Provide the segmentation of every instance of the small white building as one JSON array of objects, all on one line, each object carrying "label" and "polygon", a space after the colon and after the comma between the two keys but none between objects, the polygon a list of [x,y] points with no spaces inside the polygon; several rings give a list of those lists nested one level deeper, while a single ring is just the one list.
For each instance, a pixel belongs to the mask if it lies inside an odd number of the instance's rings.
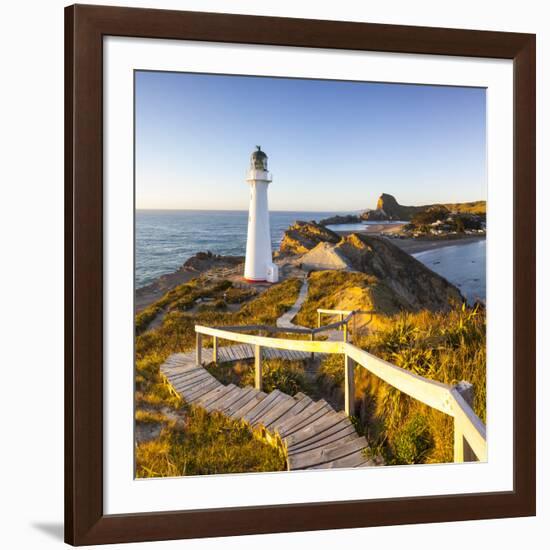
[{"label": "small white building", "polygon": [[250,196],[247,241],[244,278],[251,282],[278,282],[278,266],[272,260],[271,240],[268,205],[268,187],[272,180],[271,175],[268,171],[267,156],[258,145],[257,150],[252,153],[246,180],[250,187]]}]

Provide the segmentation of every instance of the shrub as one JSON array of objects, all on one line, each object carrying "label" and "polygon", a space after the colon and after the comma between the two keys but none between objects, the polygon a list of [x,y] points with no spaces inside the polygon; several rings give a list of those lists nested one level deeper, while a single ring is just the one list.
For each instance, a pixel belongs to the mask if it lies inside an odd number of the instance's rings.
[{"label": "shrub", "polygon": [[[308,393],[311,389],[306,377],[304,369],[301,361],[292,361],[280,359],[272,359],[270,360],[265,360],[262,365],[262,383],[263,391],[268,393],[276,389],[282,392],[292,396],[299,392]],[[252,367],[244,373],[241,379],[241,385],[245,386],[248,385],[253,386],[255,372]]]},{"label": "shrub", "polygon": [[397,431],[393,438],[392,442],[393,462],[399,464],[414,464],[424,462],[426,455],[433,445],[431,434],[427,419],[422,415],[417,413],[408,419]]},{"label": "shrub", "polygon": [[[418,313],[404,313],[394,317],[387,327],[362,338],[357,344],[374,355],[424,377],[453,385],[464,379],[474,385],[473,409],[484,423],[486,415],[486,361],[485,310],[479,306],[471,308],[464,305],[448,313],[433,313],[426,311]],[[386,462],[394,463],[449,462],[453,460],[453,423],[450,417],[419,402],[388,385],[364,369],[356,369],[356,395],[363,400],[363,421],[371,446],[383,449]]]}]

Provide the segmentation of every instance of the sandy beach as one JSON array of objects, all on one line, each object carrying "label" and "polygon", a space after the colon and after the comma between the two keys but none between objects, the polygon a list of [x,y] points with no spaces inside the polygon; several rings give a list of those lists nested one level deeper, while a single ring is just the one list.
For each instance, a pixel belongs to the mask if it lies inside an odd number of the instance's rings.
[{"label": "sandy beach", "polygon": [[[408,253],[412,254],[449,246],[464,245],[483,240],[485,240],[485,235],[463,235],[455,234],[442,237],[434,236],[430,236],[414,238],[393,238],[389,237],[392,243]],[[382,236],[388,236],[399,232],[405,224],[387,224],[381,223],[367,225],[364,230],[346,230],[342,231],[334,230],[338,235],[345,236],[354,233]]]},{"label": "sandy beach", "polygon": [[465,236],[467,237],[451,238],[419,238],[391,239],[391,242],[405,251],[410,254],[414,254],[430,250],[451,246],[461,246],[485,240],[486,236]]}]

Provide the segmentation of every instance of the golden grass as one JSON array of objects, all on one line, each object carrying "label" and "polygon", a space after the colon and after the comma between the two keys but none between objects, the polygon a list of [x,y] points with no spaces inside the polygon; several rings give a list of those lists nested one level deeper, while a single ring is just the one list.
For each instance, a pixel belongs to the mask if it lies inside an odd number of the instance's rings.
[{"label": "golden grass", "polygon": [[[159,409],[177,411],[186,406],[160,373],[160,365],[173,353],[190,350],[195,346],[195,324],[215,325],[275,323],[276,319],[296,302],[301,283],[298,279],[291,279],[270,288],[256,298],[247,303],[237,312],[223,312],[214,307],[191,314],[186,313],[187,308],[192,307],[197,297],[207,296],[215,300],[223,299],[232,302],[248,299],[254,294],[250,291],[235,288],[228,280],[201,288],[201,280],[197,279],[176,287],[136,317],[136,364],[135,377],[136,421],[142,423],[157,423],[163,426],[160,436],[156,439],[138,444],[136,452],[136,476],[141,477],[183,475],[195,475],[203,473],[227,473],[241,471],[276,471],[286,468],[279,450],[255,438],[248,427],[198,410],[187,411],[187,420],[184,426],[169,420]],[[161,309],[167,312],[160,325],[152,330],[144,330]]]},{"label": "golden grass", "polygon": [[286,470],[286,459],[281,449],[269,445],[258,439],[244,423],[232,420],[217,413],[209,414],[202,409],[191,407],[183,424],[172,423],[163,428],[159,437],[151,441],[141,443],[136,446],[136,477],[155,477],[277,471]]},{"label": "golden grass", "polygon": [[[434,313],[426,311],[418,313],[403,313],[392,317],[388,327],[361,338],[356,344],[373,354],[401,367],[427,378],[453,385],[464,379],[474,385],[474,411],[485,423],[486,411],[486,355],[485,312],[481,307],[469,308],[465,306],[446,313]],[[381,453],[389,464],[431,463],[451,462],[453,458],[453,424],[451,418],[405,395],[358,366],[355,370],[356,398],[361,401],[361,419],[374,454]],[[324,361],[319,373],[320,381],[343,387],[343,359],[331,357]]]},{"label": "golden grass", "polygon": [[[325,270],[311,273],[309,277],[309,289],[307,298],[295,320],[296,324],[313,328],[317,326],[317,308],[329,309],[356,310],[368,311],[375,310],[389,314],[400,312],[401,304],[397,301],[395,293],[375,277],[363,273]],[[370,326],[377,326],[384,321],[385,316],[375,315]],[[370,319],[368,315],[361,315],[357,317],[357,324],[363,324]],[[323,317],[323,324],[334,322],[336,318]]]}]

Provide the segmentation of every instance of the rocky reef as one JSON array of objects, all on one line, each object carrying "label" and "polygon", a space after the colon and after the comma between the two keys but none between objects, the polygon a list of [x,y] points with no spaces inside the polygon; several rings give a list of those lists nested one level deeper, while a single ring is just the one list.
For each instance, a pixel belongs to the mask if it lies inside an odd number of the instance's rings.
[{"label": "rocky reef", "polygon": [[400,305],[402,309],[413,311],[424,309],[435,311],[447,311],[453,303],[461,303],[463,298],[459,290],[445,279],[385,238],[355,233],[341,237],[330,231],[324,232],[319,230],[319,225],[311,222],[300,222],[288,229],[283,238],[286,254],[293,254],[304,269],[311,271],[333,271],[362,273],[371,277],[373,288],[384,288],[386,296],[392,295],[391,303]]},{"label": "rocky reef", "polygon": [[319,224],[324,226],[329,225],[350,224],[357,223],[361,223],[361,217],[358,215],[348,214],[350,215],[336,215],[319,221]]}]

